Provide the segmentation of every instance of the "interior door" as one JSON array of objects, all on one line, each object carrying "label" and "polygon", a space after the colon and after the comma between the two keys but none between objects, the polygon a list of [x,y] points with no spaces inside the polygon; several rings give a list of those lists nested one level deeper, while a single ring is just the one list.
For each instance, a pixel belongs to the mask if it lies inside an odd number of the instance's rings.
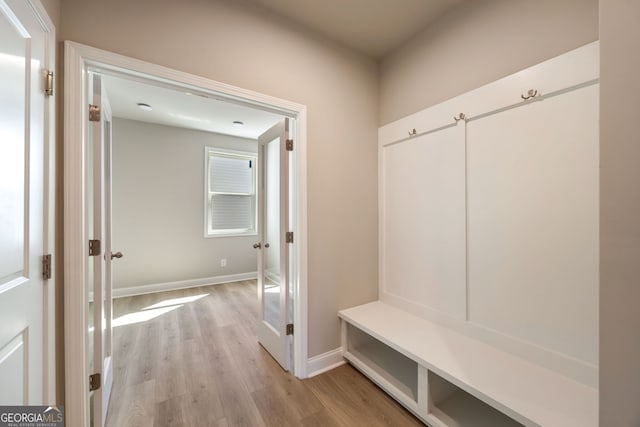
[{"label": "interior door", "polygon": [[89,338],[88,361],[89,372],[92,377],[90,394],[91,426],[100,427],[105,423],[112,383],[112,353],[111,349],[112,333],[111,263],[112,259],[111,242],[111,111],[100,74],[90,72],[88,81],[89,85],[90,121],[86,167],[87,214],[87,234],[94,243],[87,259],[89,307],[89,323],[88,328]]},{"label": "interior door", "polygon": [[289,370],[290,362],[290,341],[287,334],[287,326],[289,317],[290,259],[290,246],[287,242],[287,233],[291,230],[289,206],[290,190],[289,186],[290,164],[290,153],[286,147],[286,141],[289,137],[290,119],[284,119],[259,137],[259,163],[260,167],[259,190],[259,217],[258,224],[260,240],[255,246],[258,250],[258,283],[260,307],[260,315],[258,329],[258,339],[263,346],[285,370]]},{"label": "interior door", "polygon": [[26,1],[0,1],[0,379],[0,405],[44,404],[45,355],[49,352],[43,332],[48,327],[44,313],[44,284],[42,264],[44,241],[43,227],[48,216],[44,203],[46,179],[44,158],[45,122],[44,70],[46,51],[46,35],[37,17]]}]

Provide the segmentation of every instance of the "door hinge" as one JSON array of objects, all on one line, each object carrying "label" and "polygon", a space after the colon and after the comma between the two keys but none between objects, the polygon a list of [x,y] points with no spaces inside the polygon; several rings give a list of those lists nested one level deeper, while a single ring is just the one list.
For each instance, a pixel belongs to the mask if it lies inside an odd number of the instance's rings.
[{"label": "door hinge", "polygon": [[286,335],[293,335],[294,333],[294,325],[291,323],[286,325]]},{"label": "door hinge", "polygon": [[101,244],[100,240],[89,240],[89,256],[99,256],[101,252]]},{"label": "door hinge", "polygon": [[294,143],[292,139],[287,139],[286,142],[286,150],[289,151],[293,151],[293,149]]},{"label": "door hinge", "polygon": [[47,96],[53,96],[54,92],[54,72],[50,70],[47,70],[45,74],[44,94]]},{"label": "door hinge", "polygon": [[294,233],[292,232],[286,232],[285,239],[286,239],[286,243],[294,243]]},{"label": "door hinge", "polygon": [[48,254],[43,256],[42,261],[42,277],[44,280],[51,279],[52,272],[51,271],[51,258],[52,258],[51,254]]},{"label": "door hinge", "polygon": [[89,121],[94,122],[99,122],[101,118],[101,111],[100,106],[97,105],[89,104]]},{"label": "door hinge", "polygon": [[101,386],[101,375],[100,373],[96,373],[89,376],[89,391],[93,391],[98,390]]}]

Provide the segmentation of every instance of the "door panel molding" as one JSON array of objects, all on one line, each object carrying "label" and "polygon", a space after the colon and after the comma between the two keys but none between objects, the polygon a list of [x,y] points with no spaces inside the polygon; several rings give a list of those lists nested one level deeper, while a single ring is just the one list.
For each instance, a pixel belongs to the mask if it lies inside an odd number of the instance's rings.
[{"label": "door panel molding", "polygon": [[29,344],[28,337],[28,330],[24,329],[17,335],[0,348],[0,376],[5,384],[10,384],[12,387],[3,387],[0,391],[0,402],[20,402],[24,405],[28,404],[29,387],[28,356],[28,348]]}]

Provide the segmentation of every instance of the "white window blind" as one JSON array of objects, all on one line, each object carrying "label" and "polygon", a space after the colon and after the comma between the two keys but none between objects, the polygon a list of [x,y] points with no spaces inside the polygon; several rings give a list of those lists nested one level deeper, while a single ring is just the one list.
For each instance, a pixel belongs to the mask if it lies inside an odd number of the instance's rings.
[{"label": "white window blind", "polygon": [[212,192],[248,194],[253,192],[253,167],[252,160],[244,158],[220,157],[215,153],[211,153],[209,165],[210,188]]},{"label": "white window blind", "polygon": [[206,211],[206,229],[209,236],[256,234],[256,166],[257,162],[256,155],[252,153],[244,154],[207,148],[206,153],[207,168]]}]

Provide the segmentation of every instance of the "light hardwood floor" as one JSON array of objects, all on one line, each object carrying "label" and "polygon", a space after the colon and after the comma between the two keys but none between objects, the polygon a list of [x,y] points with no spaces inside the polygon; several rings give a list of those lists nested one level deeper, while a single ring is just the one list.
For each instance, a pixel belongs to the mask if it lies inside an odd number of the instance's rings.
[{"label": "light hardwood floor", "polygon": [[257,342],[255,331],[258,309],[255,280],[229,284],[210,286],[118,299],[114,301],[114,319],[120,322],[142,316],[158,315],[150,320],[114,327],[114,383],[106,427],[161,426],[253,426],[422,426],[419,421],[353,368],[346,365],[302,382],[283,370]]}]

